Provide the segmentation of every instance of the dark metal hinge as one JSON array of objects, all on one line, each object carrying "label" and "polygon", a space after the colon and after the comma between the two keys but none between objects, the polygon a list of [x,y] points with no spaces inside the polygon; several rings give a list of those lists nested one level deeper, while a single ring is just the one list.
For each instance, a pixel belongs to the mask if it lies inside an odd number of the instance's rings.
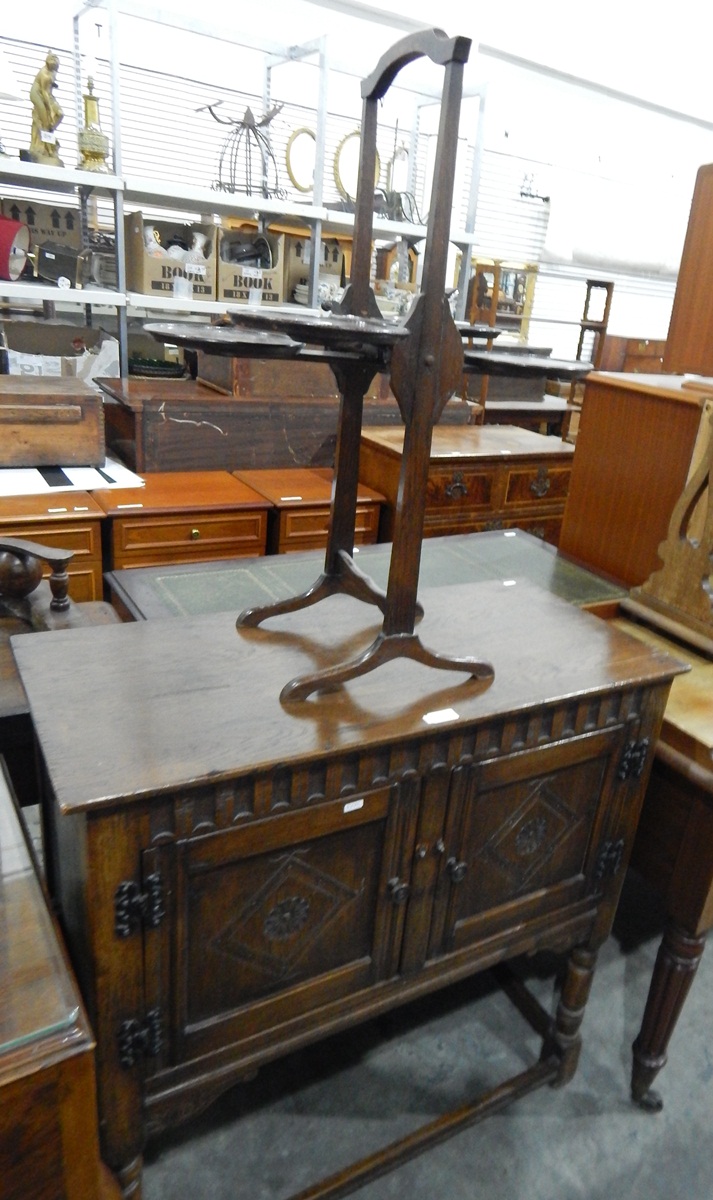
[{"label": "dark metal hinge", "polygon": [[156,1008],[147,1012],[145,1020],[129,1019],[122,1022],[119,1027],[118,1037],[119,1060],[122,1067],[128,1069],[134,1066],[141,1059],[158,1056],[163,1048],[162,1011]]},{"label": "dark metal hinge", "polygon": [[623,781],[631,778],[636,779],[641,777],[646,763],[650,742],[648,738],[644,738],[637,742],[633,740],[629,741],[623,750],[617,773],[618,779]]},{"label": "dark metal hinge", "polygon": [[605,840],[597,856],[594,872],[595,882],[601,882],[604,878],[616,876],[621,867],[624,848],[624,839],[619,839],[615,841]]},{"label": "dark metal hinge", "polygon": [[163,883],[160,873],[156,872],[147,876],[143,893],[135,881],[124,881],[117,887],[114,900],[115,906],[115,932],[118,937],[124,938],[139,930],[142,925],[151,928],[157,928],[165,915]]}]

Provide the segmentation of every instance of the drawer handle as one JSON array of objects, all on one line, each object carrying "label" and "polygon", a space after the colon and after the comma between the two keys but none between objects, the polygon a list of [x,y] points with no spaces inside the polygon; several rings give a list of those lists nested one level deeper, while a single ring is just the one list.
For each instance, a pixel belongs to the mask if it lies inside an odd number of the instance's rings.
[{"label": "drawer handle", "polygon": [[451,879],[454,884],[458,884],[464,881],[468,868],[467,862],[457,860],[454,856],[447,860],[446,866]]},{"label": "drawer handle", "polygon": [[451,483],[446,485],[444,490],[445,494],[448,498],[455,498],[458,496],[466,496],[468,492],[467,484],[464,481],[462,472],[455,472]]},{"label": "drawer handle", "polygon": [[192,528],[190,532],[190,539],[194,541],[200,539],[200,530],[197,528]]},{"label": "drawer handle", "polygon": [[396,905],[401,905],[405,903],[408,898],[409,892],[409,887],[408,883],[401,881],[397,876],[388,881],[387,887],[390,899]]},{"label": "drawer handle", "polygon": [[539,467],[536,478],[531,481],[530,486],[530,490],[535,497],[540,498],[545,496],[550,489],[551,485],[551,480],[548,475],[548,471],[546,467]]}]

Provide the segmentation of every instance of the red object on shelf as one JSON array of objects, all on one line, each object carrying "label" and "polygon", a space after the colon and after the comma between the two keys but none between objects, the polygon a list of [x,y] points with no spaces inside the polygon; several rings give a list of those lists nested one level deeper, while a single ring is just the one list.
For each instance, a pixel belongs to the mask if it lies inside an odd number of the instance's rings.
[{"label": "red object on shelf", "polygon": [[0,217],[0,278],[11,281],[16,281],[23,272],[30,246],[30,233],[27,225],[10,218]]}]

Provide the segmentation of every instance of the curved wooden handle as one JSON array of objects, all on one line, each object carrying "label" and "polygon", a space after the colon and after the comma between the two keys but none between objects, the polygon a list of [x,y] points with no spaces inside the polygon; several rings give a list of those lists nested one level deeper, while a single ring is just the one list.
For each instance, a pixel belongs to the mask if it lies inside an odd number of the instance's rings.
[{"label": "curved wooden handle", "polygon": [[7,537],[0,537],[0,551],[5,551],[16,554],[21,557],[30,556],[44,560],[52,567],[65,568],[73,557],[75,551],[51,547],[27,540]]},{"label": "curved wooden handle", "polygon": [[449,38],[442,29],[432,28],[417,32],[402,39],[394,45],[383,55],[374,71],[362,82],[361,91],[363,99],[377,100],[383,97],[399,72],[405,65],[421,57],[426,57],[439,65],[446,65],[451,62],[467,63],[471,45],[471,39],[460,36]]}]

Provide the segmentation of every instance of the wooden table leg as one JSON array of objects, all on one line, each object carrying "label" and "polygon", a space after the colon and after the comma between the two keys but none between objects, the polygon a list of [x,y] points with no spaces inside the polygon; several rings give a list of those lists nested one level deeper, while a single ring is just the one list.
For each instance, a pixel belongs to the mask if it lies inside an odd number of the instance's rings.
[{"label": "wooden table leg", "polygon": [[652,977],[640,1032],[633,1044],[633,1055],[631,1093],[633,1101],[647,1111],[658,1112],[664,1107],[661,1095],[650,1087],[667,1060],[667,1047],[701,959],[706,936],[689,934],[673,921],[669,921],[665,930]]}]

